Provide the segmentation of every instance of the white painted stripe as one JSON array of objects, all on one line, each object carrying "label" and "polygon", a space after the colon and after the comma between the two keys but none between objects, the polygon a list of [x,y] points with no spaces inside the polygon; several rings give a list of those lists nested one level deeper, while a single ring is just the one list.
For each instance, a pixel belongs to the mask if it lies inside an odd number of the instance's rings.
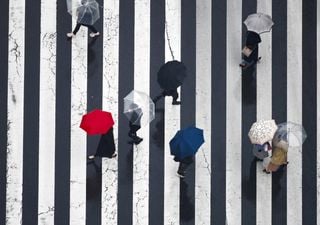
[{"label": "white painted stripe", "polygon": [[[164,128],[165,132],[164,141],[165,161],[164,176],[164,224],[179,224],[180,222],[179,218],[180,214],[179,208],[180,190],[180,184],[179,179],[176,175],[178,167],[178,163],[175,162],[170,154],[169,142],[180,128],[180,107],[172,104],[172,98],[166,97],[165,102]],[[166,21],[165,34],[165,61],[172,61],[171,50],[176,60],[181,60],[181,0],[166,0],[166,6],[165,10],[166,16],[165,23]],[[180,94],[180,87],[178,91]]]},{"label": "white painted stripe", "polygon": [[320,175],[320,96],[320,67],[319,69],[320,61],[320,12],[320,0],[317,0],[317,207],[317,225],[320,225]]},{"label": "white painted stripe", "polygon": [[[150,83],[150,18],[150,0],[135,0],[135,8],[134,51],[134,89],[145,93],[149,95],[150,89],[149,85]],[[134,145],[133,151],[133,210],[133,215],[132,220],[134,225],[148,224],[149,204],[149,124],[144,126],[142,125],[141,129],[137,132],[138,136],[142,137],[143,141],[138,145]],[[144,112],[145,116],[147,116],[147,112]]]},{"label": "white painted stripe", "polygon": [[[70,225],[84,225],[86,220],[86,154],[86,133],[81,129],[79,127],[81,121],[82,115],[86,113],[87,103],[86,105],[87,99],[87,28],[81,27],[76,37],[72,39],[72,46],[71,91],[71,152],[70,159],[71,157],[70,168]],[[73,23],[75,26],[75,21],[73,18]]]},{"label": "white painted stripe", "polygon": [[[259,47],[259,54],[262,58],[261,62],[257,64],[257,120],[268,119],[272,119],[272,68],[271,64],[272,60],[272,44],[271,40],[272,34],[271,32],[269,33],[265,33],[260,36],[262,41]],[[263,168],[262,163],[258,161],[257,165],[256,180],[256,220],[257,225],[272,225],[272,220],[272,176],[262,172]],[[257,0],[257,12],[261,12],[270,15],[272,14],[272,1]]]},{"label": "white painted stripe", "polygon": [[[119,61],[119,0],[106,0],[104,4],[104,29],[103,59],[103,109],[112,113],[115,124],[113,127],[116,149],[118,145],[118,101],[119,85],[118,86],[119,77],[118,71]],[[101,224],[117,224],[117,219],[118,215],[117,208],[118,178],[118,159],[102,158],[102,179],[101,220]]]},{"label": "white painted stripe", "polygon": [[24,102],[24,48],[25,6],[25,0],[9,0],[9,22],[8,53],[9,51],[8,60],[8,110],[7,155],[7,174],[6,197],[6,225],[16,225],[22,223],[22,179],[23,157],[23,118],[24,112],[23,108]]},{"label": "white painted stripe", "polygon": [[38,195],[38,224],[49,225],[54,224],[54,201],[55,157],[55,113],[56,109],[55,105],[56,85],[56,7],[56,1],[48,0],[41,0],[41,18],[40,69],[40,97],[39,104],[40,102],[39,111],[39,172]]},{"label": "white painted stripe", "polygon": [[[287,2],[287,120],[300,124],[302,124],[302,46],[302,0],[293,0]],[[287,224],[294,225],[302,225],[302,158],[301,149],[288,149],[288,160],[290,163],[287,167]]]},{"label": "white painted stripe", "polygon": [[233,0],[227,2],[227,54],[226,58],[227,66],[226,71],[227,80],[226,103],[227,107],[226,112],[226,163],[226,215],[228,224],[234,225],[241,224],[241,132],[241,85],[241,71],[238,63],[241,61],[241,49],[242,9],[242,0]]},{"label": "white painted stripe", "polygon": [[205,142],[196,155],[195,186],[195,224],[210,224],[211,192],[211,116],[211,0],[202,0],[197,2],[196,9],[196,126],[204,130],[204,136]]}]

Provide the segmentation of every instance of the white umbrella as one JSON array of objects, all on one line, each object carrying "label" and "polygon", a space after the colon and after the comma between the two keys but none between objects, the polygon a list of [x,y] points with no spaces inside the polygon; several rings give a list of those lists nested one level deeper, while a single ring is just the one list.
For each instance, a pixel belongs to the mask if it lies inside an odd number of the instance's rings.
[{"label": "white umbrella", "polygon": [[139,125],[145,125],[151,122],[155,117],[155,106],[153,101],[152,100],[146,93],[134,90],[133,90],[125,97],[124,98],[124,110],[123,112],[129,120],[131,122],[134,124]]},{"label": "white umbrella", "polygon": [[265,32],[269,32],[274,24],[274,23],[272,20],[271,16],[261,13],[256,13],[254,14],[250,14],[246,19],[244,22],[244,23],[249,31],[251,31],[255,32],[259,34]]},{"label": "white umbrella", "polygon": [[252,144],[259,144],[261,145],[268,141],[271,141],[278,127],[277,126],[274,120],[261,120],[256,122],[251,126],[249,133],[248,134],[248,135]]},{"label": "white umbrella", "polygon": [[298,147],[302,146],[302,145],[305,140],[307,136],[306,132],[302,125],[288,121],[280,124],[278,124],[278,128],[274,136],[273,141],[274,145],[280,147],[281,144],[285,143],[287,148],[290,147]]},{"label": "white umbrella", "polygon": [[66,0],[67,5],[67,9],[70,15],[71,15],[76,18],[78,23],[89,25],[92,25],[100,18],[99,5],[95,0]]}]

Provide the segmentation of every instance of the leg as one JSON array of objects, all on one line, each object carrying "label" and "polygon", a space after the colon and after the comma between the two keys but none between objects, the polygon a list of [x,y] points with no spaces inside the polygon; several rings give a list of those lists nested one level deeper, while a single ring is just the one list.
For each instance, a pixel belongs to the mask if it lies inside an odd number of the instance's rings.
[{"label": "leg", "polygon": [[179,96],[176,88],[174,91],[172,91],[171,95],[173,99],[172,102],[173,105],[180,105],[181,103],[182,102],[178,101],[177,100]]},{"label": "leg", "polygon": [[184,178],[185,176],[186,169],[188,165],[189,164],[183,163],[185,162],[180,162],[179,165],[177,173],[179,177]]},{"label": "leg", "polygon": [[78,22],[75,28],[72,33],[75,35],[76,35],[76,34],[79,30],[81,26],[80,22],[79,24]]},{"label": "leg", "polygon": [[98,32],[94,26],[92,25],[86,25],[88,28],[89,29],[94,33],[97,33]]}]

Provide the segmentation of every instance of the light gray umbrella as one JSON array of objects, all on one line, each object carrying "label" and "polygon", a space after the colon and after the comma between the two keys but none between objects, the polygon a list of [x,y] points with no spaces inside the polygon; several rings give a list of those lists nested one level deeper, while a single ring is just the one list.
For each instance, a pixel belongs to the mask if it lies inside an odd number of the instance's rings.
[{"label": "light gray umbrella", "polygon": [[282,148],[286,149],[289,147],[298,147],[302,146],[302,145],[305,140],[307,136],[306,132],[303,126],[299,124],[292,122],[288,121],[280,124],[278,124],[278,128],[276,132],[275,133],[273,140],[274,145],[279,147],[284,146],[286,146]]},{"label": "light gray umbrella", "polygon": [[66,0],[67,5],[67,9],[70,15],[71,15],[76,18],[78,23],[89,25],[92,25],[100,18],[99,5],[95,0]]},{"label": "light gray umbrella", "polygon": [[256,13],[254,14],[250,14],[246,19],[244,22],[244,23],[249,31],[252,31],[258,33],[258,34],[266,32],[269,32],[274,24],[274,23],[272,20],[271,16],[268,15],[263,13]]}]

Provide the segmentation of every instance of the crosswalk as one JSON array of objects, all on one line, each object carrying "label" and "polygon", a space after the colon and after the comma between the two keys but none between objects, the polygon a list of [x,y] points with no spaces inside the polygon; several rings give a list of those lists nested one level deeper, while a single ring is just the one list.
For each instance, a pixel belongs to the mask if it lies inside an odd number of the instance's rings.
[{"label": "crosswalk", "polygon": [[[267,1],[256,0],[97,0],[101,6],[101,18],[95,25],[102,35],[95,39],[89,38],[87,29],[83,27],[71,41],[65,35],[75,26],[76,20],[67,13],[65,1],[42,0],[37,2],[30,0],[5,0],[0,10],[1,24],[0,62],[1,68],[0,85],[0,224],[89,225],[101,224],[138,225],[157,224],[216,225],[320,225],[320,190],[319,127],[320,121],[319,84],[320,0]],[[145,140],[136,147],[127,143],[128,122],[123,115],[123,98],[133,89],[149,93],[152,98],[161,92],[156,80],[156,73],[162,64],[172,59],[181,60],[188,67],[188,77],[178,92],[183,105],[173,106],[170,98],[157,102],[156,119],[137,133]],[[301,149],[289,152],[288,159],[290,163],[287,167],[271,175],[263,174],[261,163],[254,161],[247,133],[252,123],[257,120],[274,118],[277,123],[291,121],[304,125],[308,136]],[[118,155],[116,159],[97,159],[96,164],[87,164],[87,155],[94,153],[98,143],[97,137],[88,137],[79,127],[82,115],[96,107],[111,112],[115,121],[114,132]],[[172,160],[168,144],[176,131],[191,124],[203,129],[205,141],[183,181],[176,176],[178,164]],[[261,12],[271,15],[275,23],[272,31],[261,35],[259,50],[262,60],[255,68],[242,71],[239,66],[245,28],[242,22],[249,13]]]}]

